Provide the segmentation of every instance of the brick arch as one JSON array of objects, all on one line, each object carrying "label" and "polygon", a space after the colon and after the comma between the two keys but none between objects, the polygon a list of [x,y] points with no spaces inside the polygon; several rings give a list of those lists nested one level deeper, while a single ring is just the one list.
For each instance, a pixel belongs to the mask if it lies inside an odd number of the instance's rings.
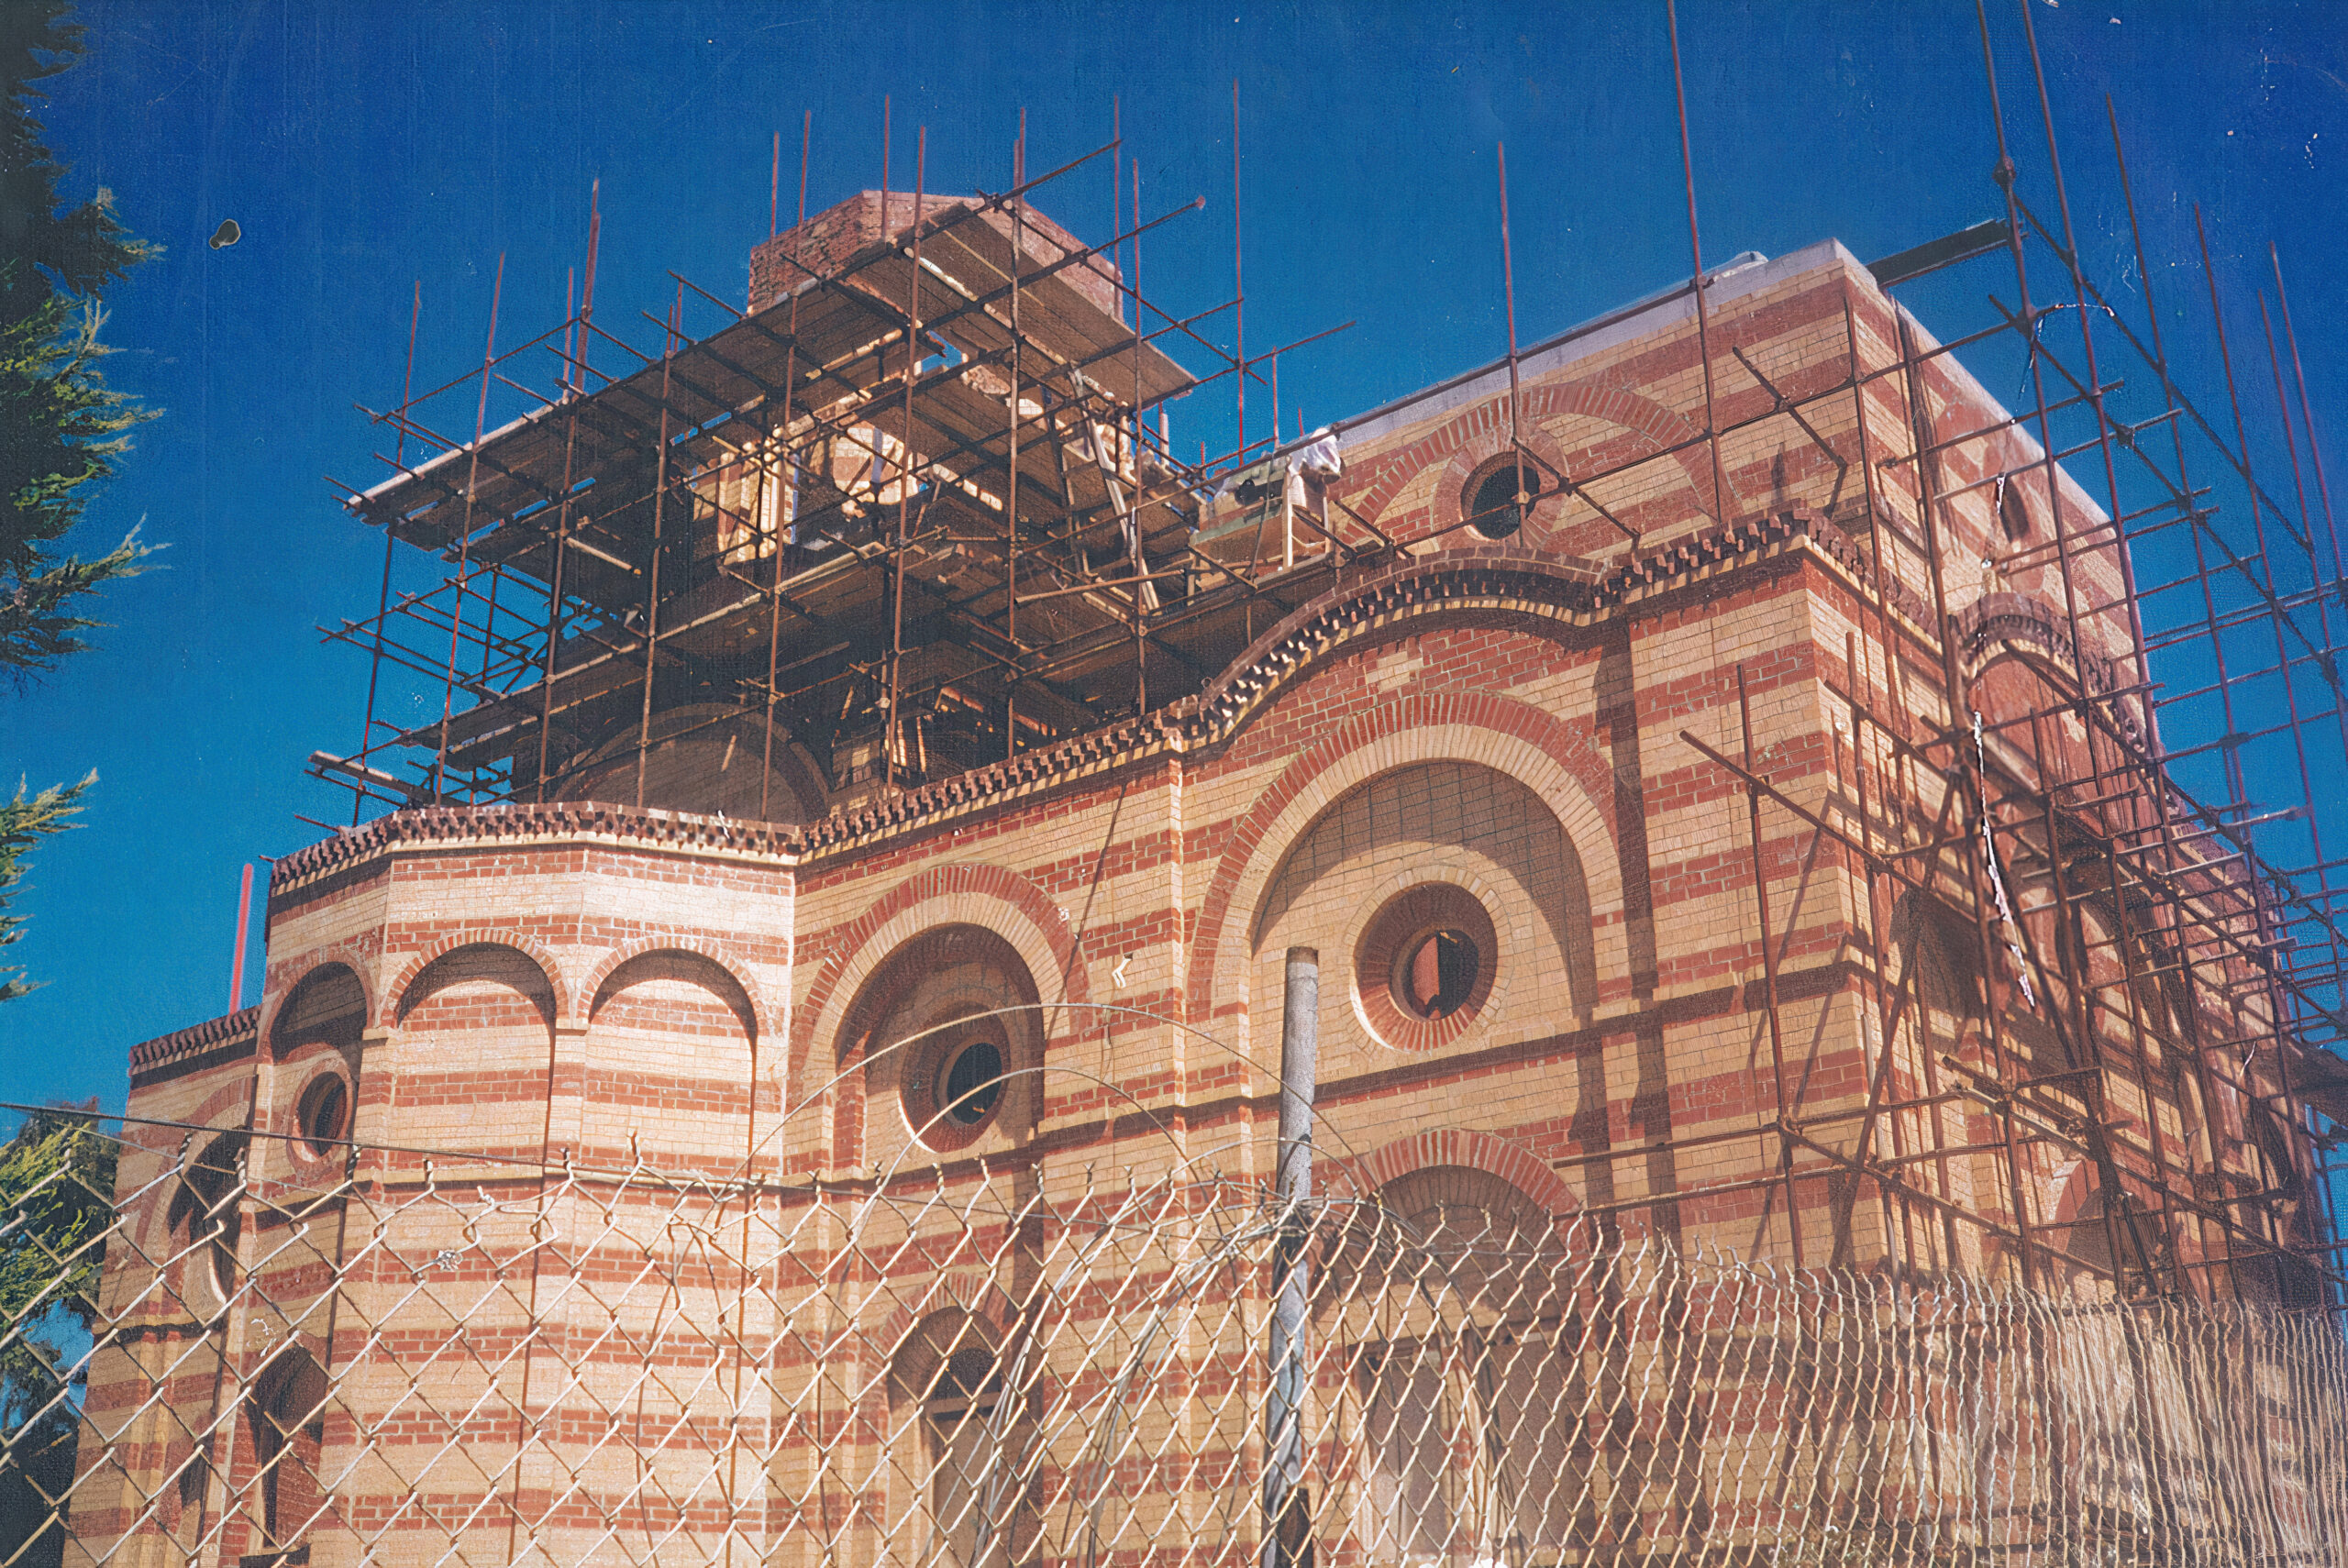
[{"label": "brick arch", "polygon": [[930,867],[905,879],[873,902],[864,912],[828,934],[823,965],[795,1016],[788,1053],[789,1082],[803,1083],[814,1042],[840,1027],[856,995],[902,944],[934,925],[975,924],[1002,936],[1025,963],[1043,1001],[1086,1002],[1091,996],[1075,933],[1066,913],[1029,879],[1003,867],[974,863]]},{"label": "brick arch", "polygon": [[[1545,431],[1528,425],[1520,427],[1521,443],[1537,462],[1528,459],[1527,467],[1536,498],[1523,530],[1507,543],[1511,547],[1540,549],[1551,544],[1565,503],[1563,492],[1554,487],[1552,473],[1569,473],[1564,450]],[[1452,452],[1438,479],[1431,502],[1434,526],[1439,530],[1455,528],[1464,519],[1463,493],[1472,475],[1511,449],[1504,417],[1490,427],[1466,439]],[[1445,536],[1448,546],[1474,547],[1486,543],[1471,530]]]},{"label": "brick arch", "polygon": [[566,1011],[571,994],[563,979],[559,960],[543,944],[526,934],[505,928],[479,927],[447,933],[408,959],[377,999],[380,1010],[374,1026],[387,1028],[395,1025],[401,1005],[419,977],[437,960],[464,947],[485,945],[509,948],[530,959],[544,973],[558,1011],[557,1025],[568,1025],[573,1021]]},{"label": "brick arch", "polygon": [[1491,1132],[1464,1128],[1434,1128],[1404,1136],[1353,1160],[1336,1162],[1333,1174],[1352,1186],[1357,1197],[1368,1198],[1391,1183],[1418,1171],[1443,1166],[1462,1166],[1497,1177],[1561,1221],[1580,1212],[1580,1201],[1545,1160],[1522,1144]]},{"label": "brick arch", "polygon": [[762,1040],[773,1038],[777,1029],[764,992],[741,957],[719,944],[700,937],[667,934],[638,937],[608,953],[584,977],[565,1006],[568,1013],[582,1021],[590,1021],[603,985],[624,965],[638,957],[664,952],[703,958],[726,974],[740,988],[752,1011],[756,1035]]},{"label": "brick arch", "polygon": [[[1658,457],[1677,446],[1683,448],[1670,455],[1700,499],[1711,493],[1710,454],[1700,447],[1683,447],[1702,434],[1700,426],[1665,404],[1629,390],[1581,380],[1529,386],[1520,393],[1521,431],[1532,425],[1526,444],[1570,476],[1560,449],[1543,450],[1530,436],[1543,436],[1537,422],[1548,417],[1584,416],[1633,431],[1652,444]],[[1507,399],[1505,393],[1468,406],[1419,441],[1372,464],[1355,504],[1373,521],[1379,521],[1393,500],[1433,463],[1449,464],[1459,454],[1481,445],[1497,451],[1506,441]],[[1737,499],[1732,483],[1728,500]]]},{"label": "brick arch", "polygon": [[286,983],[265,982],[269,988],[256,1026],[257,1049],[265,1051],[285,1004],[306,982],[328,967],[339,966],[349,971],[358,984],[364,1002],[362,1019],[371,1025],[376,1019],[382,1003],[373,983],[376,977],[376,956],[353,944],[335,944],[293,961],[286,968],[293,977]]},{"label": "brick arch", "polygon": [[996,1279],[974,1270],[956,1269],[940,1277],[917,1309],[902,1301],[894,1302],[876,1331],[875,1342],[893,1360],[910,1333],[921,1322],[942,1312],[958,1310],[985,1324],[997,1337],[998,1345],[1006,1341],[1017,1317],[1012,1300]]},{"label": "brick arch", "polygon": [[1368,646],[1416,635],[1423,619],[1503,609],[1524,635],[1560,637],[1594,621],[1603,605],[1598,580],[1586,569],[1501,545],[1485,545],[1464,560],[1457,552],[1429,561],[1406,560],[1304,603],[1262,634],[1194,699],[1206,729],[1217,741],[1229,742],[1262,713],[1285,689],[1317,673],[1321,667]]},{"label": "brick arch", "polygon": [[1546,804],[1579,856],[1590,912],[1594,918],[1620,906],[1623,878],[1611,813],[1611,773],[1594,745],[1550,714],[1528,704],[1485,693],[1413,693],[1348,722],[1296,756],[1240,818],[1210,878],[1192,944],[1187,995],[1189,1021],[1202,1025],[1213,1015],[1215,976],[1245,972],[1251,912],[1289,850],[1322,814],[1349,790],[1395,767],[1427,762],[1462,761],[1508,773]]}]

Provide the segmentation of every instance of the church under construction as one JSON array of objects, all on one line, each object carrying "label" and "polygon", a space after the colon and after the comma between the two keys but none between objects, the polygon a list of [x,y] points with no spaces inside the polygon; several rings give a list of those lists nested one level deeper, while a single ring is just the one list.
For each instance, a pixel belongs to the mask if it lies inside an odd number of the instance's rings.
[{"label": "church under construction", "polygon": [[[1048,216],[1056,183],[1116,148],[987,193],[866,191],[757,245],[747,312],[681,282],[654,343],[624,338],[592,306],[382,415],[388,469],[346,508],[441,574],[337,632],[371,657],[365,744],[313,758],[362,809],[274,869],[260,1005],[138,1046],[70,1518],[69,1561],[131,1564],[1303,1564],[2075,1562],[2348,1562],[2343,1282],[2326,1159],[2348,1117],[2333,834],[2348,712],[2335,661],[2342,564],[2276,271],[2272,326],[2219,318],[2238,386],[2176,385],[2153,317],[2099,293],[2032,176],[1984,186],[1989,222],[1869,261],[1834,242],[1733,260],[1391,403],[1314,430],[1249,425],[1221,458],[1177,451],[1184,400],[1233,396],[1264,420],[1271,354],[1223,346],[1224,316],[1143,296],[1138,247],[1187,205],[1090,244]],[[1921,320],[1902,286],[1978,276],[1979,320]],[[2304,474],[2257,470],[2242,420],[2281,420]],[[424,718],[392,723],[376,690],[422,680]],[[475,411],[525,383],[544,394],[493,429]]]}]

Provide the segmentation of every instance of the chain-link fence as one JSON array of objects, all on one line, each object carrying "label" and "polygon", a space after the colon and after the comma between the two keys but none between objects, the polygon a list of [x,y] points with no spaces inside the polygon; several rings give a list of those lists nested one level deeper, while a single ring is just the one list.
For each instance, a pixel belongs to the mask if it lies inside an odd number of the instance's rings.
[{"label": "chain-link fence", "polygon": [[1617,1240],[1597,1225],[1537,1210],[1495,1178],[1452,1169],[1287,1211],[1200,1158],[1146,1172],[979,1164],[859,1182],[702,1181],[664,1170],[444,1165],[333,1159],[305,1186],[236,1139],[140,1150],[120,1195],[98,1190],[83,1156],[16,1169],[6,1191],[8,1432],[0,1465],[10,1563],[778,1565],[797,1568],[1455,1563],[1466,1568],[1597,1562],[2348,1563],[2348,1355],[2325,1317],[2180,1301],[2121,1305],[1847,1272],[1789,1272]]}]

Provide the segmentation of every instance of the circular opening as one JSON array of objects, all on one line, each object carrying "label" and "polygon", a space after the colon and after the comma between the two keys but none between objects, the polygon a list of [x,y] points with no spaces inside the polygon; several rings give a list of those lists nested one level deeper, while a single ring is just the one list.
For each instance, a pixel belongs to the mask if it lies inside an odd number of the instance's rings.
[{"label": "circular opening", "polygon": [[1540,493],[1540,476],[1532,464],[1504,463],[1475,484],[1468,503],[1468,518],[1472,531],[1486,539],[1498,541],[1519,532],[1532,502]]},{"label": "circular opening", "polygon": [[343,1078],[330,1073],[316,1079],[305,1089],[297,1110],[299,1130],[309,1154],[322,1159],[333,1154],[338,1143],[346,1137],[349,1126],[349,1099]]},{"label": "circular opening", "polygon": [[989,1039],[974,1039],[951,1051],[940,1071],[936,1099],[946,1118],[965,1127],[974,1127],[986,1120],[1000,1100],[1002,1085],[1003,1059],[1001,1047]]},{"label": "circular opening", "polygon": [[1363,1022],[1379,1042],[1400,1050],[1424,1050],[1446,1043],[1471,1027],[1492,992],[1502,950],[1491,917],[1477,895],[1456,884],[1426,881],[1388,898],[1364,925],[1355,949],[1355,992]]},{"label": "circular opening", "polygon": [[2020,486],[2009,480],[2000,480],[1998,509],[2001,527],[2009,541],[2019,542],[2027,538],[2032,531],[2031,520]]},{"label": "circular opening", "polygon": [[1411,1012],[1424,1020],[1445,1019],[1466,1004],[1471,996],[1481,968],[1481,954],[1472,936],[1453,927],[1435,930],[1402,945],[1390,990]]}]

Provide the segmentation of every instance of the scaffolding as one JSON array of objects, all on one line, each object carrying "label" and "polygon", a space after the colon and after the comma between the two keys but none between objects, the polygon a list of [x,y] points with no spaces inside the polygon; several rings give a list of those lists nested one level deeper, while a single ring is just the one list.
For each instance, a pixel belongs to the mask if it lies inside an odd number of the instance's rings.
[{"label": "scaffolding", "polygon": [[[648,749],[737,717],[758,721],[770,773],[777,734],[795,736],[826,774],[825,793],[919,783],[1113,723],[1199,684],[1312,591],[1191,546],[1218,463],[1179,458],[1150,411],[1202,385],[1164,350],[1202,348],[1224,362],[1210,381],[1263,370],[1209,345],[1198,326],[1227,306],[1179,320],[1153,308],[1134,284],[1142,237],[1200,205],[1187,203],[1089,248],[1054,245],[1027,204],[1034,191],[1118,153],[1114,141],[1043,177],[962,201],[881,191],[882,219],[914,218],[820,273],[778,240],[766,249],[795,274],[775,301],[745,314],[680,277],[657,353],[640,351],[594,319],[593,250],[579,309],[553,328],[502,351],[492,336],[480,369],[376,416],[394,436],[393,477],[346,501],[393,541],[440,554],[453,569],[420,594],[384,597],[377,613],[331,632],[377,659],[364,745],[347,758],[318,755],[315,770],[389,804],[570,798],[582,768],[632,750],[579,744],[635,727],[634,774],[614,791],[641,806]],[[371,700],[386,662],[439,683],[436,722],[404,728],[377,718]],[[499,430],[479,430],[493,384],[525,393],[537,406]],[[450,403],[473,404],[473,438],[446,436],[430,423]],[[532,392],[518,377],[552,361],[554,395]],[[688,306],[723,317],[706,337],[686,330]],[[792,820],[768,783],[754,814]],[[404,778],[386,765],[401,755],[427,758]],[[1317,518],[1301,517],[1319,541],[1335,542]]]},{"label": "scaffolding", "polygon": [[[2086,1269],[2126,1297],[2240,1296],[2344,1310],[2333,1157],[2348,1119],[2339,799],[2317,784],[2348,776],[2348,582],[2278,256],[2248,354],[2204,243],[2198,257],[2224,392],[2198,398],[2175,378],[2142,234],[2129,196],[2142,314],[2085,271],[2054,138],[2055,116],[2025,4],[2026,63],[1998,60],[1985,12],[1980,33],[1999,217],[1873,264],[1885,291],[1967,289],[1976,324],[1937,341],[1904,312],[1887,359],[1846,312],[1844,373],[1794,394],[1738,349],[1714,353],[1684,100],[1679,114],[1703,401],[1701,430],[1589,472],[1560,472],[1518,437],[1515,505],[1561,493],[1620,536],[1595,567],[1630,572],[1686,542],[1644,536],[1608,498],[1651,466],[1703,453],[1720,496],[1722,444],[1767,426],[1822,456],[1866,605],[1826,686],[1840,718],[1828,781],[1776,782],[1757,754],[1683,739],[1744,793],[1777,1105],[1753,1144],[1752,1187],[1778,1192],[1796,1263],[1833,1262],[1800,1229],[1805,1187],[1872,1194],[1910,1264],[1940,1266],[1994,1244],[2032,1287]],[[593,244],[580,307],[518,347],[489,346],[478,370],[382,413],[393,477],[345,496],[352,513],[449,567],[425,592],[383,601],[330,633],[376,659],[362,745],[312,764],[369,806],[599,799],[643,806],[657,748],[701,731],[748,734],[766,762],[748,816],[796,825],[807,803],[776,798],[779,751],[799,747],[834,803],[886,799],[1177,710],[1268,630],[1356,570],[1389,565],[1475,519],[1392,537],[1308,465],[1312,437],[1245,436],[1246,388],[1299,344],[1250,357],[1238,324],[1245,296],[1186,315],[1141,293],[1140,238],[1201,204],[1124,223],[1101,246],[1046,244],[1031,194],[1122,150],[1118,139],[1046,175],[947,203],[916,186],[880,238],[821,271],[782,249],[788,285],[747,314],[680,277],[653,351],[634,348],[594,315]],[[1859,882],[1875,1065],[1855,1132],[1807,1114],[1779,1016],[1778,952],[1791,915],[1771,908],[1763,845],[1791,823]],[[1987,1004],[1979,1060],[1896,1044],[1927,1004],[1897,931],[1921,907],[1955,922],[1984,996],[2024,995],[2050,1034],[2024,1041]],[[1963,504],[2010,523],[2006,574],[2045,573],[2038,612],[1949,613],[1947,520]],[[1933,426],[1924,372],[1956,354],[2015,375],[2020,412],[1952,436]],[[1167,403],[1227,380],[1242,411],[1236,448],[1185,459],[1168,438]],[[374,703],[384,667],[418,675],[439,698],[431,723],[393,724]],[[2026,82],[2049,154],[2027,180],[2012,157],[2003,87]],[[2055,1159],[2077,1164],[2088,1201],[2068,1214],[2035,1211],[2035,1171]],[[2029,672],[1985,695],[1969,661],[1996,645]],[[523,417],[484,429],[493,386],[534,399]],[[1504,216],[1512,436],[1520,365]],[[2015,434],[2032,444],[2034,475],[1983,456]],[[1951,1174],[1978,1157],[1999,1169],[1986,1193]],[[1767,405],[1726,418],[1732,380]],[[2160,1107],[2192,1103],[2201,1129],[2165,1124]],[[2217,1124],[2238,1134],[2246,1165],[2219,1157]],[[1630,1199],[1650,1212],[1722,1187]],[[1699,519],[1739,537],[1773,518]],[[2108,113],[2121,189],[2127,175],[2116,105]],[[1647,1159],[1645,1146],[1566,1163]],[[2289,484],[2260,454],[2279,443]],[[1208,335],[1228,311],[1234,347]]]}]

